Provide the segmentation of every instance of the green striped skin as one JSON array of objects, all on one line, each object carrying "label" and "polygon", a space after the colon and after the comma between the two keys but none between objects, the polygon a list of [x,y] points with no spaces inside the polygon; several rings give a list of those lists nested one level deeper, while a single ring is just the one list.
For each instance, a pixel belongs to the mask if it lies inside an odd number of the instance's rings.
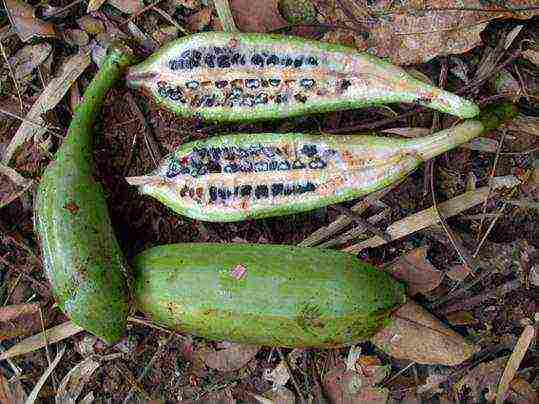
[{"label": "green striped skin", "polygon": [[106,202],[101,185],[93,177],[93,159],[92,155],[93,127],[108,89],[120,79],[127,66],[134,63],[130,51],[120,46],[110,50],[99,71],[85,91],[83,100],[75,112],[66,137],[57,153],[54,161],[45,170],[35,196],[34,207],[34,225],[40,244],[45,272],[51,284],[53,292],[62,311],[75,323],[108,343],[115,343],[124,335],[129,307],[128,303],[127,270],[109,218]]},{"label": "green striped skin", "polygon": [[[487,110],[476,120],[468,120],[461,124],[426,137],[415,139],[402,139],[373,136],[313,135],[295,133],[281,134],[241,134],[220,136],[184,144],[173,154],[165,158],[155,172],[146,176],[127,178],[128,182],[139,187],[141,193],[153,197],[180,214],[194,219],[218,222],[227,222],[294,214],[353,199],[385,187],[402,179],[425,161],[487,132],[512,116],[514,111],[512,106],[503,105],[496,108]],[[293,168],[292,162],[300,162],[305,168]],[[310,168],[317,162],[326,166],[320,168]],[[221,152],[218,158],[210,157],[216,150]],[[249,194],[241,192],[248,186],[252,188]],[[241,167],[231,172],[233,167]]]},{"label": "green striped skin", "polygon": [[[418,104],[464,118],[475,117],[480,111],[475,104],[465,99],[415,79],[399,67],[366,53],[360,53],[352,48],[290,36],[250,33],[207,32],[191,35],[171,42],[140,64],[130,69],[127,76],[127,82],[131,87],[140,89],[151,96],[159,105],[185,117],[194,117],[214,121],[249,121],[273,119],[402,102]],[[216,63],[218,57],[228,53],[233,58],[237,55],[245,57],[243,65],[235,59],[224,59],[220,65]],[[258,86],[247,88],[247,80],[259,80],[262,84]],[[313,85],[307,88],[301,84],[305,79],[313,81]],[[299,58],[301,66],[286,62],[287,57],[294,61]],[[189,51],[198,53],[199,59],[190,59]],[[265,56],[264,60],[251,61],[254,55]],[[198,88],[189,88],[188,83],[199,83]],[[276,79],[281,80],[278,85],[267,84]],[[271,56],[278,57],[279,61],[267,58]],[[232,96],[238,91],[242,96]]]},{"label": "green striped skin", "polygon": [[357,259],[352,255],[335,251],[279,245],[197,243],[164,245],[146,250],[134,259],[132,265],[135,272],[134,297],[138,308],[158,324],[206,338],[272,346],[325,348],[350,345],[366,339],[391,321],[388,316],[406,301],[404,287],[387,274]]}]

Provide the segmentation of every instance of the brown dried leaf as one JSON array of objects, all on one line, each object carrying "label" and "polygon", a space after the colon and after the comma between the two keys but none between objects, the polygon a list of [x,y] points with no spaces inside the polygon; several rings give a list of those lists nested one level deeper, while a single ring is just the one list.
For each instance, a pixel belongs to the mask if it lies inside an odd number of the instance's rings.
[{"label": "brown dried leaf", "polygon": [[482,398],[483,392],[486,392],[486,398],[490,400],[494,399],[496,392],[496,388],[504,368],[508,360],[507,356],[488,362],[482,363],[472,369],[459,381],[453,386],[456,394],[464,395],[466,390],[469,392],[467,396],[473,400],[470,402],[478,402],[483,401]]},{"label": "brown dried leaf", "polygon": [[449,278],[455,281],[462,281],[471,273],[471,269],[468,266],[460,264],[459,264],[452,266],[446,274]]},{"label": "brown dried leaf", "polygon": [[143,0],[108,0],[108,3],[114,7],[127,14],[134,14],[138,12],[143,9],[144,5]]},{"label": "brown dried leaf", "polygon": [[21,383],[18,379],[14,379],[11,383],[0,373],[0,404],[15,404],[24,403],[27,397],[23,387]]},{"label": "brown dried leaf", "polygon": [[527,59],[539,67],[539,51],[534,51],[536,50],[528,49],[530,50],[523,51],[522,55]]},{"label": "brown dried leaf", "polygon": [[323,381],[324,388],[327,395],[331,402],[342,404],[371,403],[386,403],[389,396],[389,390],[382,388],[369,387],[364,381],[360,373],[354,371],[346,370],[345,364],[339,364],[327,373]]},{"label": "brown dried leaf", "polygon": [[38,312],[39,308],[39,303],[24,303],[22,304],[17,304],[6,306],[0,307],[0,322],[8,321],[16,318],[22,315],[27,314],[32,314]]},{"label": "brown dried leaf", "polygon": [[370,386],[372,387],[380,383],[390,374],[391,366],[382,365],[381,362],[377,356],[372,356],[364,355],[360,356],[356,362],[355,367],[356,371],[360,374],[362,379],[363,385]]},{"label": "brown dried leaf", "polygon": [[198,353],[202,358],[205,364],[210,368],[225,372],[232,371],[239,369],[246,365],[257,353],[261,348],[258,346],[232,343],[230,347],[222,350],[216,351],[210,348],[201,348]]},{"label": "brown dried leaf", "polygon": [[88,3],[87,9],[87,13],[90,13],[96,11],[104,4],[106,0],[89,0]]},{"label": "brown dried leaf", "polygon": [[46,42],[35,44],[36,45],[26,45],[9,58],[9,62],[14,74],[15,78],[19,80],[31,74],[33,70],[45,61],[52,51],[52,46]]},{"label": "brown dried leaf", "polygon": [[510,390],[507,398],[508,402],[516,404],[521,404],[538,403],[539,399],[538,395],[534,388],[525,380],[517,376],[511,381],[510,386]]},{"label": "brown dried leaf", "polygon": [[[30,188],[33,183],[34,182],[23,177],[15,170],[0,163],[0,209],[14,201]],[[0,308],[0,321],[2,320],[1,316],[2,308]]]},{"label": "brown dried leaf", "polygon": [[379,349],[396,358],[412,361],[422,364],[438,364],[452,366],[462,363],[480,349],[468,342],[461,336],[446,326],[420,306],[410,300],[392,315],[393,322],[370,339]]},{"label": "brown dried leaf", "polygon": [[66,374],[59,386],[56,395],[56,404],[75,404],[85,385],[89,381],[96,369],[100,366],[99,362],[90,357],[88,357],[79,363]]},{"label": "brown dried leaf", "polygon": [[263,404],[295,404],[296,400],[294,393],[287,388],[279,385],[274,388],[266,392],[262,396],[254,394],[253,395],[257,401]]},{"label": "brown dried leaf", "polygon": [[446,315],[447,320],[453,325],[460,326],[470,325],[475,323],[477,322],[476,320],[470,312],[466,311],[459,311],[451,313],[450,313]]},{"label": "brown dried leaf", "polygon": [[384,270],[396,278],[403,281],[408,285],[408,291],[411,296],[417,293],[426,293],[436,288],[441,282],[443,274],[433,266],[426,258],[427,251],[427,247],[419,247],[398,258],[387,266]]},{"label": "brown dried leaf", "polygon": [[206,7],[201,10],[193,14],[187,19],[186,24],[187,27],[190,32],[198,32],[202,30],[210,24],[212,20],[213,12],[212,8]]},{"label": "brown dried leaf", "polygon": [[48,344],[50,345],[72,336],[84,330],[83,328],[76,325],[69,321],[68,321],[45,331],[27,338],[16,344],[6,351],[0,354],[0,361],[20,355],[35,351],[44,347]]},{"label": "brown dried leaf", "polygon": [[522,361],[531,343],[535,337],[535,328],[531,325],[527,325],[524,329],[507,363],[498,386],[496,400],[496,404],[502,404],[511,382],[515,376]]},{"label": "brown dried leaf", "polygon": [[497,151],[498,143],[495,139],[492,139],[484,137],[477,137],[469,142],[464,144],[459,147],[461,147],[472,150],[476,150],[481,152],[490,153],[494,153]]},{"label": "brown dried leaf", "polygon": [[265,32],[272,31],[289,24],[283,19],[278,10],[278,0],[230,0],[230,5],[236,25],[241,32]]},{"label": "brown dried leaf", "polygon": [[10,22],[15,29],[21,41],[25,42],[36,36],[41,37],[48,37],[53,38],[57,37],[54,25],[50,22],[46,22],[36,18],[35,15],[35,11],[33,7],[20,0],[5,0],[6,9]]},{"label": "brown dried leaf", "polygon": [[[513,12],[508,10],[535,5],[533,0],[513,0],[502,3],[491,2],[487,3],[480,0],[470,0],[465,3],[465,10],[462,2],[455,0],[450,1],[442,0],[427,3],[419,0],[408,0],[396,2],[384,1],[373,2],[365,0],[336,2],[316,1],[324,23],[335,25],[346,25],[355,29],[353,36],[354,44],[359,50],[372,52],[381,57],[388,57],[396,64],[413,64],[425,62],[436,56],[463,53],[481,43],[480,34],[490,20],[498,18],[515,18],[526,19],[538,14],[538,10],[531,8],[527,11]],[[339,34],[350,36],[352,31],[339,30]],[[344,12],[339,5],[345,3],[349,13]]]},{"label": "brown dried leaf", "polygon": [[51,80],[34,104],[28,113],[25,120],[21,125],[5,150],[2,160],[3,164],[8,164],[18,147],[32,138],[39,143],[47,129],[44,126],[42,115],[55,107],[65,95],[72,84],[86,68],[90,63],[90,57],[86,51],[82,50],[81,52],[71,57],[65,61],[58,76]]}]

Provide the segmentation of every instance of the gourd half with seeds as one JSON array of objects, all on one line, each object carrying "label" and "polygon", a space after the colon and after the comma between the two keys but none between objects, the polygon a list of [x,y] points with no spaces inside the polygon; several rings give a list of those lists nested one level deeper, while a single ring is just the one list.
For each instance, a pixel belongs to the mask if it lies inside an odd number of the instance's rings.
[{"label": "gourd half with seeds", "polygon": [[509,103],[484,111],[478,119],[466,121],[458,126],[419,139],[402,139],[365,135],[346,136],[334,135],[311,135],[295,133],[279,134],[270,133],[225,135],[182,145],[177,151],[165,158],[152,175],[126,178],[130,184],[139,186],[140,192],[154,197],[178,213],[196,219],[220,222],[226,222],[291,214],[353,199],[386,186],[403,178],[425,161],[496,127],[514,115],[514,109]]},{"label": "gourd half with seeds", "polygon": [[265,34],[209,32],[191,35],[172,42],[161,49],[140,64],[131,68],[127,75],[128,86],[148,92],[158,103],[182,116],[218,121],[248,121],[279,118],[398,102],[415,103],[464,118],[472,118],[480,111],[475,104],[465,99],[415,79],[400,68],[369,54],[358,52],[352,48],[290,36]]}]

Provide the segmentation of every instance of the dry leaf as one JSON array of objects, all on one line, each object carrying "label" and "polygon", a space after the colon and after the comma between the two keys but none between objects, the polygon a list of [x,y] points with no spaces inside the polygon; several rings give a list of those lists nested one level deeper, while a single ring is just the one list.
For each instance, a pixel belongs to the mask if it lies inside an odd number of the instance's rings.
[{"label": "dry leaf", "polygon": [[212,17],[212,8],[206,7],[201,10],[193,14],[187,19],[186,24],[187,27],[190,32],[197,32],[201,31],[211,23]]},{"label": "dry leaf", "polygon": [[367,403],[371,404],[378,403],[382,404],[387,402],[389,395],[389,389],[369,387],[365,382],[360,373],[353,371],[346,370],[345,364],[340,364],[328,372],[324,378],[323,383],[326,394],[332,403],[346,404]]},{"label": "dry leaf", "polygon": [[55,358],[50,364],[48,368],[40,378],[32,390],[25,403],[26,404],[33,404],[37,398],[40,391],[42,387],[58,364],[65,353],[66,347],[64,344],[58,350]]},{"label": "dry leaf", "polygon": [[39,303],[25,303],[21,304],[17,304],[6,306],[0,307],[0,322],[12,320],[22,315],[27,314],[32,314],[38,312],[39,308]]},{"label": "dry leaf", "polygon": [[454,281],[462,282],[471,272],[471,269],[467,266],[461,264],[457,264],[457,265],[452,266],[446,274],[448,277]]},{"label": "dry leaf", "polygon": [[237,402],[233,397],[230,388],[226,388],[211,392],[204,396],[203,400],[198,402],[210,404],[236,404]]},{"label": "dry leaf", "polygon": [[58,76],[51,80],[34,104],[28,113],[25,120],[21,125],[5,150],[2,160],[3,164],[8,164],[18,147],[27,141],[33,138],[38,143],[42,141],[42,137],[46,130],[42,116],[44,114],[55,107],[65,95],[72,84],[86,68],[90,63],[90,58],[86,51],[83,51],[71,57],[65,61],[61,70]]},{"label": "dry leaf", "polygon": [[88,3],[87,9],[87,13],[90,13],[96,11],[104,4],[106,0],[89,0]]},{"label": "dry leaf", "polygon": [[515,376],[522,361],[529,347],[535,336],[535,328],[531,325],[527,325],[524,329],[507,363],[498,386],[496,400],[496,404],[502,404],[511,382]]},{"label": "dry leaf", "polygon": [[69,45],[74,46],[82,47],[88,45],[90,40],[89,35],[85,31],[78,29],[67,29],[63,31],[63,38]]},{"label": "dry leaf", "polygon": [[32,73],[34,69],[45,61],[52,51],[52,47],[49,43],[43,42],[43,43],[32,45],[26,45],[9,58],[9,62],[14,74],[15,78],[19,80],[24,78]]},{"label": "dry leaf", "polygon": [[84,387],[88,382],[97,368],[101,365],[99,362],[90,357],[88,357],[71,369],[65,376],[59,386],[56,395],[56,404],[75,404]]},{"label": "dry leaf", "polygon": [[538,395],[534,388],[525,380],[517,376],[511,381],[509,394],[507,400],[515,404],[521,404],[538,403],[539,399]]},{"label": "dry leaf", "polygon": [[[0,163],[0,209],[5,206],[6,206],[18,198],[31,187],[34,181],[22,177],[18,172],[11,168]],[[2,308],[0,308],[0,322],[2,319]]]},{"label": "dry leaf", "polygon": [[202,358],[205,364],[210,368],[225,372],[232,371],[239,369],[246,365],[257,353],[260,349],[260,346],[237,344],[233,342],[229,348],[217,351],[210,348],[202,348],[198,353]]},{"label": "dry leaf", "polygon": [[[337,2],[317,1],[320,22],[332,25],[345,25],[355,28],[354,32],[341,30],[337,31],[339,35],[349,37],[353,35],[355,45],[359,50],[372,52],[381,57],[388,57],[396,64],[413,64],[425,62],[437,56],[461,53],[466,52],[481,43],[480,34],[490,20],[498,18],[515,18],[526,19],[538,14],[539,10],[531,8],[527,11],[513,12],[508,10],[536,5],[532,0],[512,0],[501,3],[476,0],[463,2],[455,0],[450,1],[442,0],[427,2],[416,0],[407,0],[396,2],[382,1],[376,2],[364,0],[362,1],[341,1]],[[342,4],[346,6],[348,13],[343,11]]]},{"label": "dry leaf", "polygon": [[[468,402],[481,402],[485,399],[492,400],[495,398],[496,388],[504,368],[508,360],[507,356],[488,362],[482,363],[472,369],[460,380],[454,385],[455,394],[459,394],[462,398],[466,397],[472,400]],[[486,397],[482,395],[486,392]]]},{"label": "dry leaf", "polygon": [[477,137],[469,142],[464,144],[459,147],[461,147],[472,150],[476,150],[481,152],[490,153],[495,153],[497,150],[498,144],[497,140],[484,137]]},{"label": "dry leaf", "polygon": [[265,32],[272,31],[289,24],[283,19],[278,10],[278,0],[230,0],[230,5],[236,25],[241,32]]},{"label": "dry leaf", "polygon": [[127,14],[135,14],[144,8],[144,4],[142,0],[108,0],[108,3],[114,7]]},{"label": "dry leaf", "polygon": [[97,35],[105,32],[105,25],[102,21],[97,18],[93,17],[89,15],[85,15],[77,20],[77,23],[81,29],[87,32],[88,34]]},{"label": "dry leaf", "polygon": [[391,366],[387,365],[382,365],[381,362],[377,356],[365,355],[358,358],[355,365],[355,370],[361,375],[363,384],[372,387],[380,383],[389,375],[391,370]]},{"label": "dry leaf", "polygon": [[433,266],[426,258],[427,251],[427,247],[419,247],[398,258],[387,266],[384,270],[396,278],[403,281],[408,287],[408,294],[413,295],[420,293],[426,293],[436,288],[441,282],[443,274]]},{"label": "dry leaf", "polygon": [[51,328],[41,333],[34,335],[23,340],[13,346],[4,352],[0,353],[0,361],[37,350],[49,345],[53,344],[70,337],[84,330],[82,328],[68,321],[57,326]]},{"label": "dry leaf", "polygon": [[[462,212],[485,201],[490,196],[494,195],[490,192],[505,187],[513,187],[520,184],[520,180],[514,176],[505,176],[503,177],[493,177],[491,184],[491,188],[487,187],[483,187],[460,195],[445,202],[438,204],[437,208],[446,219]],[[434,207],[418,212],[391,224],[386,230],[386,233],[390,235],[392,240],[398,239],[439,222],[439,217]],[[375,236],[366,240],[342,249],[344,251],[352,253],[357,253],[368,247],[376,247],[384,244],[388,242],[379,236]]]},{"label": "dry leaf", "polygon": [[285,387],[283,386],[276,386],[276,387],[266,392],[262,396],[254,394],[253,395],[260,403],[265,404],[294,404],[296,401],[294,393]]},{"label": "dry leaf", "polygon": [[452,366],[462,363],[480,349],[468,342],[461,336],[446,326],[420,306],[410,300],[408,303],[398,309],[392,316],[392,323],[381,330],[370,341],[387,354],[399,359],[403,359],[423,364],[436,364]]},{"label": "dry leaf", "polygon": [[48,37],[53,38],[57,37],[54,25],[50,22],[46,22],[36,18],[34,8],[30,5],[20,0],[5,0],[6,7],[11,24],[15,29],[21,41],[25,42],[36,36],[41,37]]},{"label": "dry leaf", "polygon": [[14,379],[12,382],[8,382],[8,381],[0,372],[0,404],[15,404],[24,403],[26,400],[26,394],[23,387],[21,383],[18,379]]},{"label": "dry leaf", "polygon": [[446,319],[453,325],[458,326],[464,326],[473,324],[477,322],[477,321],[470,312],[466,311],[459,311],[451,313],[450,313],[446,315]]},{"label": "dry leaf", "polygon": [[523,57],[524,57],[539,67],[539,51],[535,51],[535,50],[530,49],[522,52]]}]

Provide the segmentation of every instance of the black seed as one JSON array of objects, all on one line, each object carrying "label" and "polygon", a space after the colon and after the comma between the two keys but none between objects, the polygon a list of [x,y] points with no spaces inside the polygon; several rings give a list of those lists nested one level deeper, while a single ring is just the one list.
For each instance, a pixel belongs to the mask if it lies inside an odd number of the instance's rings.
[{"label": "black seed", "polygon": [[225,53],[225,49],[223,48],[218,47],[214,47],[213,49],[214,53],[219,55],[220,54]]},{"label": "black seed", "polygon": [[217,88],[223,88],[227,86],[228,85],[228,81],[224,80],[220,80],[222,81],[216,81],[215,84]]},{"label": "black seed", "polygon": [[200,66],[200,60],[196,60],[191,58],[192,59],[188,59],[187,64],[187,68],[189,69],[196,68]]},{"label": "black seed", "polygon": [[168,167],[166,174],[167,179],[168,178],[172,178],[179,174],[181,170],[181,167],[179,163],[175,160],[171,160]]},{"label": "black seed", "polygon": [[275,156],[275,152],[273,148],[269,147],[264,147],[262,150],[264,155],[267,157],[272,158]]},{"label": "black seed", "polygon": [[186,83],[186,87],[190,89],[197,89],[199,86],[199,82],[195,81],[190,81]]},{"label": "black seed", "polygon": [[307,97],[301,94],[295,94],[294,97],[298,102],[305,103],[307,101]]},{"label": "black seed", "polygon": [[255,104],[266,104],[268,101],[268,95],[265,93],[261,93],[257,95],[255,99]]},{"label": "black seed", "polygon": [[303,62],[303,57],[299,57],[294,60],[294,67],[298,68],[302,66]]},{"label": "black seed", "polygon": [[288,185],[284,187],[284,191],[283,192],[285,196],[288,196],[292,194],[293,192],[293,187],[289,185]]},{"label": "black seed", "polygon": [[266,198],[269,196],[268,191],[268,187],[265,185],[260,185],[255,188],[255,196],[257,199]]},{"label": "black seed", "polygon": [[231,60],[231,64],[238,64],[240,60],[241,56],[239,53],[236,53],[232,55]]},{"label": "black seed", "polygon": [[240,190],[240,194],[242,197],[246,197],[250,196],[250,195],[252,191],[252,186],[250,185],[243,185]]},{"label": "black seed", "polygon": [[167,88],[163,87],[158,87],[158,89],[157,91],[160,96],[164,98],[169,96],[169,93]]},{"label": "black seed", "polygon": [[246,95],[242,100],[242,105],[246,106],[251,107],[254,105],[254,97],[251,95]]},{"label": "black seed", "polygon": [[314,169],[322,169],[326,167],[327,165],[328,164],[319,158],[316,158],[310,162],[309,163],[309,168]]},{"label": "black seed", "polygon": [[303,144],[302,150],[301,148],[302,153],[309,157],[312,157],[317,154],[317,146],[315,145],[309,145],[305,144],[304,146]]},{"label": "black seed", "polygon": [[201,102],[203,106],[207,107],[211,107],[215,105],[216,101],[215,97],[212,95],[213,96],[204,95],[202,98]]},{"label": "black seed", "polygon": [[238,148],[237,153],[239,157],[240,158],[242,159],[247,157],[249,152],[242,148]]},{"label": "black seed", "polygon": [[276,171],[278,167],[279,163],[276,161],[271,161],[269,164],[269,171]]},{"label": "black seed", "polygon": [[239,171],[244,172],[252,172],[253,170],[253,164],[249,161],[241,161],[239,165]]},{"label": "black seed", "polygon": [[276,104],[279,104],[287,102],[288,99],[286,95],[285,95],[277,94],[274,99]]},{"label": "black seed", "polygon": [[207,54],[204,58],[204,63],[210,68],[214,68],[215,66],[215,56],[211,54]]},{"label": "black seed", "polygon": [[195,195],[195,190],[193,188],[189,188],[188,192],[189,196],[189,197],[193,199]]},{"label": "black seed", "polygon": [[234,87],[231,93],[233,97],[240,97],[242,95],[243,91],[242,89],[238,87]]},{"label": "black seed", "polygon": [[206,175],[208,171],[206,167],[204,166],[203,166],[199,168],[197,174],[192,176],[195,176],[193,177],[199,176]]},{"label": "black seed", "polygon": [[263,67],[264,65],[264,60],[262,56],[258,54],[256,54],[252,56],[251,61],[253,64],[258,66]]},{"label": "black seed", "polygon": [[299,160],[295,160],[292,165],[293,169],[304,169],[306,167],[304,163],[303,163]]},{"label": "black seed", "polygon": [[223,169],[225,173],[234,173],[238,171],[239,170],[239,166],[237,164],[233,163],[233,164],[228,165],[223,168],[225,169]]},{"label": "black seed", "polygon": [[217,199],[217,188],[213,186],[212,186],[209,188],[210,202],[215,202]]},{"label": "black seed", "polygon": [[270,85],[276,87],[277,85],[278,87],[281,82],[281,80],[279,79],[269,79],[269,83]]},{"label": "black seed", "polygon": [[305,88],[309,89],[313,87],[315,83],[315,80],[311,79],[301,79],[299,84]]},{"label": "black seed", "polygon": [[318,65],[318,61],[315,57],[311,56],[307,58],[306,63],[313,66],[317,66]]},{"label": "black seed", "polygon": [[254,155],[259,154],[262,150],[262,146],[260,145],[252,144],[254,145],[250,145],[249,148],[248,152],[252,155]]},{"label": "black seed", "polygon": [[267,162],[257,162],[254,167],[257,172],[268,171],[269,167]]},{"label": "black seed", "polygon": [[267,65],[277,65],[279,62],[279,58],[275,55],[271,55],[267,60]]},{"label": "black seed", "polygon": [[181,190],[180,191],[180,195],[181,197],[185,197],[187,195],[188,191],[188,190],[187,186],[183,186]]},{"label": "black seed", "polygon": [[281,62],[283,65],[288,66],[292,66],[294,62],[293,58],[287,57],[283,59],[282,58]]},{"label": "black seed", "polygon": [[316,186],[311,182],[307,182],[307,183],[304,187],[307,193],[308,192],[314,192],[316,190]]},{"label": "black seed", "polygon": [[272,195],[275,196],[282,194],[284,189],[284,185],[281,183],[275,183],[277,184],[272,184],[271,191],[272,191]]},{"label": "black seed", "polygon": [[260,81],[257,79],[247,79],[245,82],[247,88],[258,88],[260,85]]},{"label": "black seed", "polygon": [[290,163],[287,161],[283,161],[279,163],[278,169],[283,171],[291,169],[290,168]]},{"label": "black seed", "polygon": [[175,101],[179,101],[182,100],[182,102],[186,102],[185,101],[183,97],[183,94],[180,88],[179,87],[175,87],[175,88],[169,90],[168,94],[171,99]]},{"label": "black seed", "polygon": [[228,55],[222,55],[217,57],[217,63],[218,67],[223,68],[227,68],[231,66],[230,64],[230,60]]},{"label": "black seed", "polygon": [[345,79],[345,80],[342,81],[341,86],[341,90],[346,90],[347,88],[351,86],[351,82],[350,81]]},{"label": "black seed", "polygon": [[200,51],[196,50],[193,50],[192,53],[192,59],[197,60],[195,61],[199,61],[200,60],[202,55]]},{"label": "black seed", "polygon": [[181,170],[181,174],[187,175],[185,174],[190,174],[190,170],[188,166],[182,166]]},{"label": "black seed", "polygon": [[210,160],[207,166],[209,173],[221,173],[221,166],[218,162],[214,160]]}]

